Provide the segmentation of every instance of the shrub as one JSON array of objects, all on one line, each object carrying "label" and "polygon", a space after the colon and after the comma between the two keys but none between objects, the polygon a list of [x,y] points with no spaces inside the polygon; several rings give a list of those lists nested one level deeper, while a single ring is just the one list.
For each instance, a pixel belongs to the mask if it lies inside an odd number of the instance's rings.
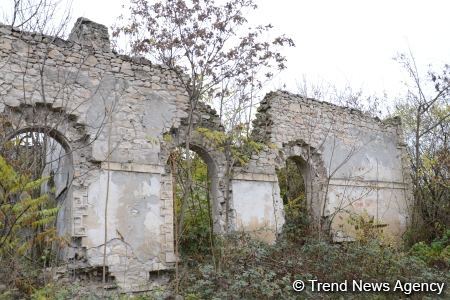
[{"label": "shrub", "polygon": [[34,180],[18,173],[0,155],[0,261],[1,265],[0,272],[0,281],[17,288],[26,293],[30,293],[41,268],[47,264],[49,252],[49,246],[56,237],[56,232],[54,223],[58,209],[47,205],[47,195],[41,195],[40,189],[46,178]]},{"label": "shrub", "polygon": [[182,277],[180,286],[186,299],[298,299],[298,297],[309,299],[336,297],[374,299],[398,299],[399,294],[349,294],[320,294],[306,290],[299,294],[293,291],[291,285],[294,280],[299,279],[303,280],[317,279],[323,282],[341,282],[345,280],[361,279],[367,282],[393,282],[399,279],[405,282],[449,282],[449,274],[430,267],[423,261],[415,256],[386,245],[376,240],[365,243],[357,243],[335,244],[315,239],[305,239],[301,245],[284,240],[280,241],[275,245],[267,245],[254,240],[244,234],[232,236],[223,241],[221,253],[218,264],[212,264],[210,257],[194,264],[183,264],[181,274],[186,274]]},{"label": "shrub", "polygon": [[417,257],[427,263],[427,264],[437,266],[441,268],[448,268],[450,265],[450,229],[447,229],[442,238],[435,240],[429,245],[424,242],[420,242],[413,245],[410,250],[411,255]]}]

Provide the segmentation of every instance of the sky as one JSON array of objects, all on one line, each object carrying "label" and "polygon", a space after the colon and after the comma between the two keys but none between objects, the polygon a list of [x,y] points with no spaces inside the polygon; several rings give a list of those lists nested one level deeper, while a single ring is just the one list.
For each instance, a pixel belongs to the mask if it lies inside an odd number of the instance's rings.
[{"label": "sky", "polygon": [[[409,0],[379,0],[375,1],[363,0],[255,0],[258,6],[254,14],[247,16],[251,24],[272,24],[276,33],[283,33],[294,39],[296,46],[284,52],[288,60],[288,69],[276,77],[272,83],[274,89],[284,87],[295,92],[299,83],[306,79],[307,82],[318,83],[322,82],[334,84],[339,87],[350,86],[356,89],[361,89],[367,93],[380,94],[384,92],[393,97],[401,93],[402,81],[406,80],[406,74],[393,59],[398,53],[413,53],[421,72],[426,73],[430,64],[436,69],[450,62],[450,39],[448,38],[450,26],[450,1],[426,0],[421,1]],[[122,11],[121,5],[127,2],[122,0],[73,0],[73,17],[83,16],[110,27]]]},{"label": "sky", "polygon": [[[287,58],[287,70],[277,76],[270,85],[269,89],[285,88],[294,92],[298,91],[298,84],[305,80],[312,84],[330,83],[340,88],[351,86],[354,90],[361,89],[367,94],[381,94],[385,92],[393,98],[404,92],[402,82],[406,80],[406,74],[393,59],[397,54],[412,52],[421,71],[425,75],[431,63],[433,69],[438,70],[446,63],[450,63],[450,41],[449,37],[450,0],[372,0],[254,0],[259,8],[252,14],[247,16],[251,24],[272,24],[276,34],[286,34],[295,41],[296,47],[282,52]],[[83,16],[109,27],[115,23],[117,18],[122,12],[122,5],[129,0],[72,0],[73,19]]]}]

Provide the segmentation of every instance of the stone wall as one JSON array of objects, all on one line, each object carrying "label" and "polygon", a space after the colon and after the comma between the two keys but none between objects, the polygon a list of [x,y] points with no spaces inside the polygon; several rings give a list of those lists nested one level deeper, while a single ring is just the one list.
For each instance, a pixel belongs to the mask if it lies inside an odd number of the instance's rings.
[{"label": "stone wall", "polygon": [[25,129],[42,131],[55,136],[64,147],[73,165],[73,179],[70,183],[68,196],[62,200],[58,227],[69,243],[65,259],[78,260],[75,266],[97,267],[103,265],[103,250],[105,242],[105,206],[108,189],[106,248],[108,270],[125,289],[139,289],[145,285],[151,271],[170,268],[175,260],[173,246],[173,211],[171,182],[165,177],[166,165],[161,149],[164,145],[163,134],[181,126],[187,116],[188,100],[185,90],[174,73],[163,67],[152,64],[146,60],[118,55],[110,50],[107,32],[103,26],[80,18],[68,41],[48,36],[18,31],[8,26],[0,26],[0,110],[3,127],[1,131],[4,140]]},{"label": "stone wall", "polygon": [[[307,194],[307,199],[310,211],[319,228],[331,222],[331,229],[335,240],[352,239],[352,226],[348,225],[349,217],[355,213],[371,215],[380,227],[385,227],[384,231],[398,240],[406,229],[411,201],[411,187],[405,146],[399,118],[383,121],[365,115],[359,111],[283,92],[275,92],[267,95],[260,105],[254,125],[253,137],[269,145],[265,157],[257,156],[245,172],[262,173],[264,170],[275,178],[275,169],[283,166],[286,159],[290,157],[296,159],[304,177]],[[278,197],[276,189],[273,196]]]},{"label": "stone wall", "polygon": [[[69,242],[63,255],[73,268],[95,268],[103,265],[104,252],[109,273],[123,289],[133,291],[151,288],[150,273],[172,268],[176,259],[174,251],[172,174],[168,162],[171,152],[185,142],[189,101],[185,88],[175,72],[142,59],[119,55],[110,49],[108,33],[104,26],[82,18],[77,22],[68,40],[19,31],[7,26],[0,26],[0,133],[3,142],[27,130],[45,133],[58,142],[64,150],[65,177],[70,179],[64,188],[60,179],[58,190],[64,191],[59,200],[58,232]],[[367,211],[389,225],[388,229],[397,237],[404,230],[407,220],[406,206],[409,195],[401,131],[398,123],[375,120],[355,111],[281,92],[268,94],[261,104],[254,125],[254,138],[267,144],[264,150],[254,154],[248,165],[234,168],[230,191],[227,191],[225,155],[195,129],[191,139],[191,149],[197,152],[207,164],[211,187],[212,210],[215,233],[225,232],[226,194],[230,195],[229,230],[244,230],[273,243],[285,222],[276,171],[288,157],[296,157],[306,180],[308,202],[312,216],[320,223],[333,215],[346,202],[353,211]],[[200,103],[193,113],[193,127],[224,131],[219,118],[213,109]],[[338,232],[340,223],[333,221],[336,237],[343,239],[350,235],[345,229]]]}]

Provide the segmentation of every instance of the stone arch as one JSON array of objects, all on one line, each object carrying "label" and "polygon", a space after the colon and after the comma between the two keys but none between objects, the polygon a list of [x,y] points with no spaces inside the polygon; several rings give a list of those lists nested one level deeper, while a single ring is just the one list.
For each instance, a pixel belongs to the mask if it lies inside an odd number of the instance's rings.
[{"label": "stone arch", "polygon": [[275,167],[277,168],[281,168],[287,159],[292,159],[296,164],[299,169],[304,181],[308,211],[313,221],[313,225],[319,228],[323,219],[326,215],[325,207],[327,200],[327,191],[326,187],[327,183],[327,172],[319,150],[299,140],[287,143],[283,143],[282,147],[279,152]]},{"label": "stone arch", "polygon": [[[69,142],[61,132],[48,126],[38,125],[32,126],[28,125],[19,128],[12,132],[8,132],[5,141],[9,141],[16,137],[30,134],[39,133],[38,137],[43,139],[45,138],[46,147],[50,147],[53,149],[46,151],[45,164],[46,162],[43,172],[43,176],[51,176],[53,182],[54,182],[56,190],[54,194],[58,204],[60,200],[64,201],[66,197],[67,191],[72,183],[74,174],[73,169],[73,159],[72,150]],[[52,173],[56,170],[56,173]]]},{"label": "stone arch", "polygon": [[[67,185],[61,188],[57,196],[61,208],[57,220],[57,230],[60,236],[66,236],[71,243],[77,241],[72,238],[84,235],[83,220],[85,205],[83,196],[86,192],[84,182],[88,173],[92,166],[88,159],[91,152],[88,133],[87,135],[84,125],[77,122],[77,116],[72,114],[67,114],[63,109],[56,109],[48,105],[40,104],[30,105],[22,104],[17,106],[5,106],[0,114],[0,139],[3,141],[8,141],[18,135],[28,132],[37,132],[47,135],[56,141],[64,150],[64,159],[67,164]],[[0,148],[2,150],[5,144],[1,143]]]},{"label": "stone arch", "polygon": [[[213,141],[209,140],[198,129],[200,128],[219,132],[223,132],[224,128],[216,111],[208,105],[198,101],[196,108],[193,112],[192,117],[192,128],[190,136],[190,149],[198,154],[207,165],[208,169],[208,176],[211,182],[210,191],[210,200],[212,205],[213,227],[215,233],[222,233],[226,232],[225,212],[226,208],[225,201],[226,194],[225,173],[226,159],[224,154],[214,145]],[[165,174],[162,175],[162,179],[163,185],[170,186],[172,191],[171,180],[171,171],[167,164],[170,154],[178,147],[184,147],[187,135],[188,117],[181,119],[181,126],[177,128],[173,127],[164,134],[165,138],[161,145],[161,162],[166,165]],[[173,196],[171,191],[168,198],[167,189],[164,189],[162,196],[173,203]]]},{"label": "stone arch", "polygon": [[[201,134],[194,130],[191,135],[190,149],[199,155],[202,160],[206,163],[208,171],[208,177],[211,183],[210,188],[210,199],[212,207],[213,225],[214,232],[219,233],[223,233],[226,231],[225,224],[225,186],[224,182],[225,166],[225,157],[223,153],[219,151]],[[164,160],[166,164],[165,172],[162,176],[162,181],[165,182],[171,180],[172,174],[168,162],[170,154],[178,147],[184,147],[185,143],[183,142],[185,137],[184,132],[178,132],[172,136],[172,141],[165,145],[164,156]],[[173,202],[173,196],[171,192],[169,201]]]},{"label": "stone arch", "polygon": [[47,135],[52,138],[60,144],[67,151],[71,151],[69,142],[65,136],[59,131],[55,129],[45,125],[37,125],[35,126],[31,125],[31,126],[27,124],[28,125],[15,130],[14,132],[8,132],[5,140],[7,141],[11,139],[15,136],[23,133],[30,132],[30,131],[42,133]]}]

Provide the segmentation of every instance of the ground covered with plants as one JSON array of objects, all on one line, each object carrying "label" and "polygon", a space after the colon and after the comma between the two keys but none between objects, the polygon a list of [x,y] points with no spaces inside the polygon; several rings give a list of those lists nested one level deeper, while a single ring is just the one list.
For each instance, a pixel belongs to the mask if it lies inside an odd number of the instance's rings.
[{"label": "ground covered with plants", "polygon": [[[323,282],[339,282],[355,280],[362,280],[366,282],[387,282],[393,284],[397,280],[404,282],[444,282],[447,287],[450,282],[450,246],[449,241],[450,233],[429,245],[420,242],[409,249],[399,249],[384,244],[378,240],[362,241],[343,244],[335,244],[310,237],[294,243],[282,238],[276,245],[268,245],[254,240],[242,233],[216,240],[216,256],[201,254],[185,256],[179,267],[179,278],[177,282],[173,272],[171,284],[156,291],[135,296],[139,299],[174,299],[177,293],[187,299],[397,299],[401,298],[422,299],[448,298],[450,294],[448,289],[441,295],[421,293],[405,294],[401,292],[391,293],[316,293],[307,288],[301,292],[293,292],[292,281],[299,279],[304,280],[317,279]],[[70,299],[77,296],[83,299],[96,299],[104,296],[111,299],[124,299],[130,296],[111,293],[107,294],[87,290],[81,284],[64,286],[52,283],[42,288],[38,288],[30,295],[34,299]]]},{"label": "ground covered with plants", "polygon": [[[286,166],[277,171],[281,196],[284,202],[286,221],[283,231],[276,244],[270,245],[256,240],[244,233],[235,233],[225,236],[213,235],[207,166],[198,154],[192,153],[192,174],[187,174],[185,156],[180,152],[175,158],[177,169],[175,196],[177,218],[181,215],[184,190],[183,182],[190,176],[192,180],[184,213],[184,226],[178,241],[180,261],[174,270],[165,275],[171,278],[168,284],[150,292],[133,296],[142,299],[393,299],[404,298],[421,299],[450,297],[448,287],[440,296],[435,293],[382,292],[362,293],[338,292],[330,293],[313,291],[309,285],[301,292],[295,292],[291,284],[296,280],[318,280],[322,282],[340,282],[356,280],[375,283],[389,283],[392,287],[397,280],[404,282],[436,282],[450,284],[450,230],[443,230],[440,236],[417,242],[413,239],[416,226],[404,235],[406,239],[402,244],[394,245],[383,233],[383,228],[375,227],[371,218],[360,216],[351,220],[357,234],[355,242],[333,243],[326,234],[319,235],[310,226],[306,209],[303,179],[294,161],[287,161]],[[32,179],[36,177],[23,171],[16,165],[0,158],[0,177],[2,181],[1,210],[9,212],[9,218],[2,218],[0,225],[2,230],[0,260],[4,267],[0,271],[1,282],[8,284],[0,284],[0,299],[30,298],[35,299],[128,299],[131,295],[122,295],[117,289],[105,290],[101,282],[76,280],[68,282],[55,281],[43,270],[58,266],[54,249],[63,242],[54,235],[54,221],[57,210],[49,205],[46,195],[39,197],[39,187],[49,179]],[[41,245],[40,251],[33,250],[33,245]]]},{"label": "ground covered with plants", "polygon": [[[129,50],[115,49],[120,53],[145,57],[173,72],[185,86],[189,102],[189,114],[184,145],[172,152],[169,164],[174,177],[175,243],[180,260],[175,269],[162,275],[169,277],[169,283],[148,293],[132,296],[136,299],[419,299],[450,299],[450,137],[450,65],[419,72],[413,53],[398,55],[395,60],[406,74],[404,89],[399,90],[402,96],[380,96],[367,94],[362,90],[343,89],[305,81],[298,86],[298,94],[361,111],[369,116],[382,118],[401,117],[410,168],[413,200],[409,227],[402,242],[395,245],[385,237],[376,220],[367,216],[353,216],[349,222],[356,231],[355,242],[333,243],[328,232],[319,232],[311,228],[306,207],[306,194],[300,161],[287,160],[285,167],[278,170],[278,181],[285,210],[286,222],[276,244],[267,245],[239,232],[223,236],[214,235],[211,196],[211,179],[201,153],[196,153],[190,139],[191,134],[202,134],[216,150],[223,152],[226,157],[225,191],[229,191],[235,167],[244,166],[253,154],[270,145],[252,140],[252,118],[270,80],[289,65],[281,50],[295,46],[294,40],[284,35],[273,35],[271,24],[251,24],[245,17],[257,8],[256,1],[246,0],[215,1],[211,0],[160,0],[156,1],[132,0],[124,8],[132,14],[122,16],[112,32],[113,38],[129,40]],[[56,222],[59,212],[58,202],[65,194],[55,188],[55,175],[62,170],[67,149],[54,138],[53,130],[58,128],[20,130],[12,137],[3,130],[12,124],[0,117],[0,299],[124,299],[131,298],[101,281],[107,271],[91,270],[91,279],[84,281],[71,274],[65,282],[54,280],[48,271],[62,266],[58,253],[72,240],[57,234]],[[307,286],[302,292],[294,292],[292,285],[294,280],[317,280],[324,282],[340,282],[356,280],[367,282],[444,282],[447,288],[442,294],[424,293],[317,293]],[[13,10],[0,15],[0,21],[25,31],[40,30],[50,36],[65,30],[54,25],[68,21],[55,22],[58,4],[65,1],[47,0],[11,0]],[[193,116],[198,103],[207,103],[216,108],[224,130],[219,131],[197,128],[194,133]],[[41,68],[41,103],[51,103],[45,90],[45,58],[41,66],[36,61],[29,65]],[[225,215],[230,212],[230,202],[225,202]],[[27,95],[29,88],[23,85],[23,95]],[[9,76],[10,70],[0,70]],[[1,97],[0,106],[6,105]]]},{"label": "ground covered with plants", "polygon": [[[401,293],[358,294],[318,293],[307,289],[298,293],[293,291],[292,282],[297,279],[305,280],[314,279],[324,282],[339,282],[355,280],[362,280],[366,282],[394,282],[398,279],[405,282],[445,282],[448,287],[449,280],[449,264],[450,260],[448,239],[448,235],[430,246],[416,245],[409,250],[401,250],[385,245],[376,240],[343,244],[334,244],[308,237],[300,243],[293,244],[284,240],[273,246],[262,244],[243,236],[235,236],[223,242],[222,254],[218,262],[204,261],[188,261],[183,269],[186,275],[181,282],[183,294],[189,299],[298,299],[337,298],[341,297],[359,299],[397,299],[407,296]],[[427,295],[414,294],[412,298],[421,298]],[[444,298],[449,296],[448,292],[440,296]]]},{"label": "ground covered with plants", "polygon": [[[371,222],[361,218],[354,223],[357,234],[357,241],[344,243],[333,243],[323,236],[319,237],[310,230],[304,203],[304,189],[293,184],[301,180],[292,164],[288,164],[279,173],[281,194],[285,202],[286,220],[284,231],[276,244],[270,245],[257,241],[243,232],[225,236],[213,235],[205,182],[207,168],[198,156],[193,156],[194,182],[187,209],[184,233],[180,243],[180,254],[182,258],[176,269],[168,274],[171,279],[169,284],[151,292],[134,296],[143,299],[165,299],[169,298],[198,299],[361,299],[435,298],[436,294],[414,293],[410,295],[399,292],[393,293],[314,293],[308,286],[303,292],[295,292],[292,287],[292,281],[316,279],[322,282],[340,282],[356,280],[367,282],[387,282],[392,284],[397,280],[404,282],[444,282],[447,287],[450,282],[450,229],[431,242],[419,242],[409,246],[394,246],[384,239],[382,230],[372,226]],[[0,299],[13,299],[19,297],[37,299],[97,299],[101,298],[124,299],[131,296],[120,294],[117,290],[105,291],[100,284],[77,281],[66,283],[56,282],[45,276],[44,268],[51,266],[46,255],[51,249],[52,235],[46,232],[52,228],[48,217],[52,215],[41,201],[30,197],[23,203],[35,203],[24,219],[18,218],[19,222],[9,237],[4,236],[1,257],[2,266],[8,266],[0,270],[0,278],[9,285],[0,285]],[[19,191],[36,189],[43,181],[30,181],[28,176],[19,176],[5,160],[0,160],[0,171],[7,193],[2,196],[2,210],[9,208],[11,214],[20,213],[23,207],[18,204],[9,205],[6,196],[12,201]],[[30,245],[35,233],[46,238],[47,248],[38,257],[25,245]],[[22,240],[19,233],[25,231],[33,233],[28,239]],[[439,297],[443,299],[449,297],[450,293],[447,289]],[[187,175],[180,171],[180,180]],[[21,251],[11,251],[18,245]]]}]

